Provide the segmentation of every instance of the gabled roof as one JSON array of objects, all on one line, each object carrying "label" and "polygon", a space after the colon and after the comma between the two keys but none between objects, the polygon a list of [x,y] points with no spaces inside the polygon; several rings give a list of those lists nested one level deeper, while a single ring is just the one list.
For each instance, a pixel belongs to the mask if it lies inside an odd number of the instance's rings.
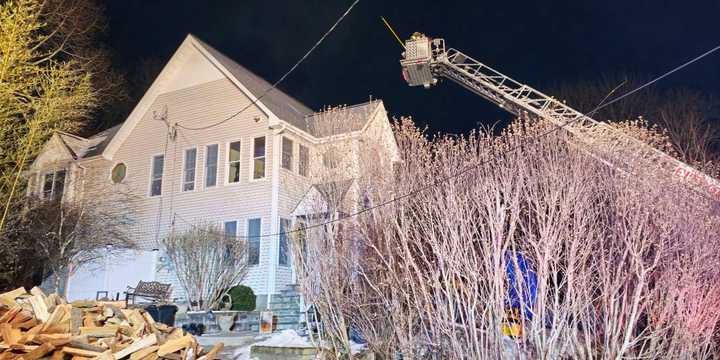
[{"label": "gabled roof", "polygon": [[117,125],[102,131],[92,136],[88,139],[91,143],[83,157],[90,157],[92,156],[101,155],[109,143],[118,131],[121,128],[122,124]]},{"label": "gabled roof", "polygon": [[381,103],[379,100],[373,100],[368,102],[351,106],[346,106],[334,108],[313,114],[305,117],[305,121],[308,132],[317,137],[324,137],[362,130],[367,123],[371,118],[375,110],[377,110]]},{"label": "gabled roof", "polygon": [[289,95],[276,88],[269,91],[272,87],[272,85],[246,68],[237,63],[209,45],[195,37],[195,41],[205,49],[209,53],[257,98],[277,116],[282,119],[303,130],[307,130],[304,117],[313,113],[311,109]]},{"label": "gabled roof", "polygon": [[59,131],[56,134],[61,143],[68,151],[73,158],[74,159],[82,159],[102,154],[102,153],[109,142],[122,125],[117,125],[94,135],[89,138],[85,138],[75,135]]},{"label": "gabled roof", "polygon": [[[368,103],[316,113],[293,97],[276,88],[269,91],[272,85],[246,68],[226,56],[208,44],[189,34],[146,93],[133,110],[124,123],[105,130],[86,139],[68,134],[60,134],[67,148],[77,160],[101,155],[111,159],[113,154],[124,141],[147,110],[155,97],[165,91],[165,83],[180,70],[186,55],[193,52],[200,53],[253,100],[259,98],[256,103],[261,109],[301,130],[318,137],[322,137],[361,130],[365,125],[373,112],[380,105],[381,101],[372,101]],[[347,119],[361,119],[349,121]]]},{"label": "gabled roof", "polygon": [[314,215],[326,212],[330,210],[342,210],[343,204],[347,199],[347,195],[350,191],[351,187],[356,183],[354,179],[345,179],[336,181],[321,183],[316,183],[311,185],[292,211],[291,214],[295,216]]}]

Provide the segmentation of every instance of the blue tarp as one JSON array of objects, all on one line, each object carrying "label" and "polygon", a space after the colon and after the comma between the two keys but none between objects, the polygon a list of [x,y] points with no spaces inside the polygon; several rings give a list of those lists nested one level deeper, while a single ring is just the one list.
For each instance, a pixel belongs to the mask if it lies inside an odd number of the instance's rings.
[{"label": "blue tarp", "polygon": [[531,265],[520,252],[513,252],[509,251],[505,253],[506,271],[509,285],[509,289],[506,300],[508,306],[519,311],[524,304],[524,311],[526,319],[532,319],[533,315],[532,308],[536,300],[537,294],[537,276]]}]

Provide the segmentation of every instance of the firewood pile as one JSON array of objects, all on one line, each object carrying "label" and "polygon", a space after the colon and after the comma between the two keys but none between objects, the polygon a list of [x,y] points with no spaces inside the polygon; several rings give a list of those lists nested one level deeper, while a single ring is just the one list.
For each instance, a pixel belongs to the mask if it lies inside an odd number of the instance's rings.
[{"label": "firewood pile", "polygon": [[56,294],[46,296],[41,289],[35,287],[28,293],[23,287],[0,295],[0,360],[11,359],[21,359],[25,360],[44,359],[58,360],[63,359],[82,360],[87,359],[110,360],[118,359],[145,360],[165,359],[182,360],[215,360],[223,347],[222,343],[217,344],[207,352],[198,344],[195,338],[181,329],[168,326],[154,321],[149,313],[141,309],[127,309],[124,301],[117,302],[97,301],[77,301],[69,303]]}]

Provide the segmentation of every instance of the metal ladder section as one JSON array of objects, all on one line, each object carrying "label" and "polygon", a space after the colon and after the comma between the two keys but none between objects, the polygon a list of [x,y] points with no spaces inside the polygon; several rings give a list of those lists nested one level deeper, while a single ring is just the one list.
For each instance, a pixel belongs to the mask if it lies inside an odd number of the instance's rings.
[{"label": "metal ladder section", "polygon": [[519,116],[525,113],[543,118],[571,133],[580,142],[588,146],[593,155],[625,172],[637,175],[671,177],[687,182],[695,190],[714,200],[720,200],[720,182],[687,164],[637,139],[610,125],[593,119],[557,100],[529,86],[522,84],[461,52],[452,48],[446,51],[443,39],[434,39],[432,43],[432,54],[427,64],[434,76],[447,78],[494,103],[506,110]]}]

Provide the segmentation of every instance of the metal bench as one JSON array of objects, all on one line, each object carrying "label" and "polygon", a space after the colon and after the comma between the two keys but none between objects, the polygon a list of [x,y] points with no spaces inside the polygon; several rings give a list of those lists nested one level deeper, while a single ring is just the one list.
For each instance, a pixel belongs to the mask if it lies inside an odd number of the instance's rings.
[{"label": "metal bench", "polygon": [[166,284],[155,281],[148,282],[140,281],[136,287],[128,287],[125,293],[126,304],[135,303],[136,297],[152,300],[154,302],[166,301],[169,300],[171,293],[171,284]]}]

